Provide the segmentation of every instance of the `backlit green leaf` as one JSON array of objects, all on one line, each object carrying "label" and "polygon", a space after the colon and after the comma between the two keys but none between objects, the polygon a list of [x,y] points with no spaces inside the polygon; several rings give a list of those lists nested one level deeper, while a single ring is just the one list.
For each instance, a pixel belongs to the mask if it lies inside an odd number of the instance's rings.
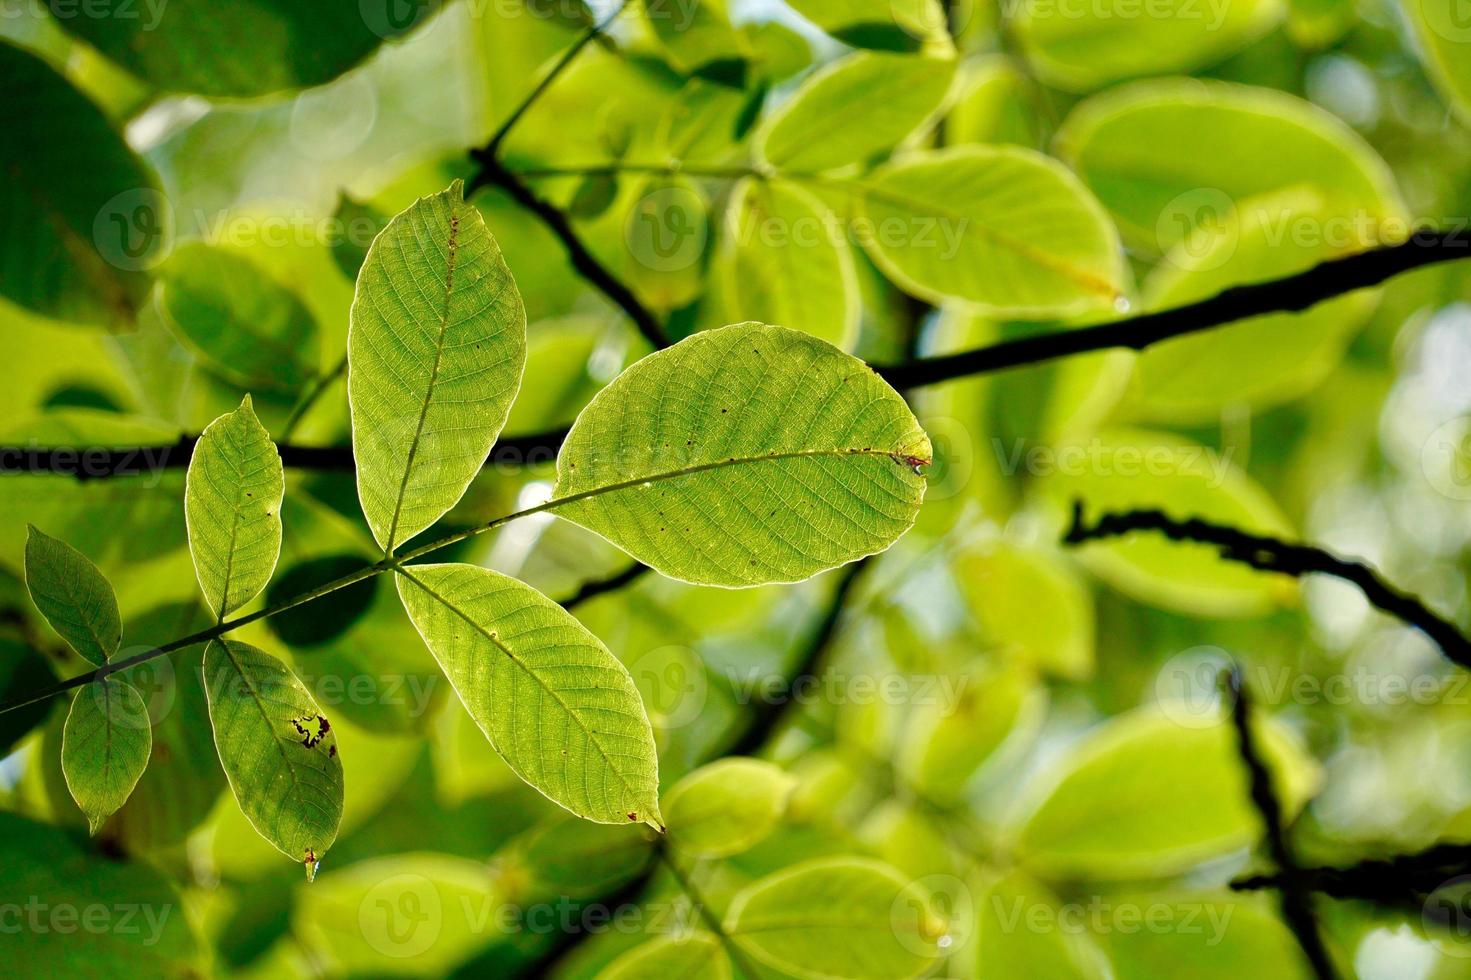
[{"label": "backlit green leaf", "polygon": [[902,399],[865,364],[803,333],[749,322],[704,332],[638,362],[594,398],[578,419],[559,454],[554,512],[598,533],[666,575],[691,582],[738,587],[802,579],[888,547],[913,524],[926,484],[918,469],[932,458],[929,441]]},{"label": "backlit green leaf", "polygon": [[687,935],[658,937],[622,955],[598,974],[595,980],[642,980],[649,977],[678,977],[684,980],[730,980],[732,974],[730,961],[718,938],[707,932],[694,932]]},{"label": "backlit green leaf", "polygon": [[101,572],[87,557],[69,545],[30,526],[25,548],[26,584],[33,601],[48,622],[77,653],[95,665],[102,666],[115,654],[121,639],[121,619],[113,589]]},{"label": "backlit green leaf", "polygon": [[523,780],[576,815],[602,823],[645,822],[662,830],[657,798],[657,759],[650,725],[627,669],[569,613],[534,589],[514,579],[480,567],[448,564],[407,566],[397,571],[398,588],[408,613],[465,706],[500,755]]},{"label": "backlit green leaf", "polygon": [[1403,0],[1403,8],[1419,42],[1419,51],[1428,75],[1453,109],[1463,121],[1471,123],[1471,25],[1459,0]]},{"label": "backlit green leaf", "polygon": [[[1263,832],[1260,817],[1253,807],[1232,724],[1216,708],[1172,700],[1115,718],[1097,727],[1078,748],[1059,760],[1051,788],[1016,830],[1016,851],[1029,868],[1045,875],[1065,878],[1079,876],[1113,880],[1169,874],[1256,842]],[[1290,730],[1271,720],[1255,726],[1289,822],[1315,791],[1322,773]]]},{"label": "backlit green leaf", "polygon": [[923,976],[937,964],[945,922],[930,908],[928,894],[883,863],[860,858],[823,858],[804,862],[754,882],[735,896],[725,917],[725,929],[740,947],[762,963],[794,976],[810,978],[839,977],[880,980]]},{"label": "backlit green leaf", "polygon": [[281,661],[248,644],[229,639],[212,641],[205,650],[203,669],[216,748],[232,790],[245,816],[262,836],[287,856],[301,862],[310,854],[319,860],[335,841],[343,808],[343,778],[335,734],[311,694]]},{"label": "backlit green leaf", "polygon": [[105,820],[125,803],[147,766],[152,744],[150,719],[147,707],[136,689],[119,677],[96,680],[80,690],[72,702],[64,727],[61,757],[63,770],[69,790],[88,820],[91,831],[95,834]]},{"label": "backlit green leaf", "polygon": [[1146,980],[1188,974],[1194,980],[1233,980],[1244,977],[1270,978],[1274,980],[1305,980],[1310,974],[1297,942],[1266,895],[1197,891],[1132,893],[1108,897],[1109,904],[1120,909],[1143,909],[1171,928],[1110,928],[1103,936],[1117,980]]},{"label": "backlit green leaf", "polygon": [[756,155],[779,171],[802,172],[825,171],[870,161],[894,148],[931,119],[940,109],[955,73],[954,59],[859,52],[831,64],[810,77],[758,131],[753,142]]},{"label": "backlit green leaf", "polygon": [[372,244],[358,279],[348,341],[350,401],[359,498],[375,538],[386,552],[428,527],[457,502],[484,462],[507,418],[521,380],[526,350],[526,318],[518,290],[479,212],[464,202],[459,181],[445,192],[421,199],[393,220]]},{"label": "backlit green leaf", "polygon": [[862,179],[860,237],[885,273],[909,293],[939,303],[956,299],[993,314],[1047,316],[1110,308],[1129,290],[1122,252],[1112,223],[1085,187],[1062,165],[1033,151],[1015,147],[971,146],[913,154]]},{"label": "backlit green leaf", "polygon": [[215,420],[203,431],[191,457],[185,490],[185,512],[191,552],[197,577],[209,609],[219,620],[242,606],[263,589],[274,571],[282,540],[280,509],[284,494],[284,474],[277,449],[255,415],[248,395],[238,409]]},{"label": "backlit green leaf", "polygon": [[781,819],[796,780],[774,764],[754,759],[731,757],[709,764],[686,775],[664,796],[663,807],[671,839],[678,848],[696,857],[709,858],[726,857],[748,849],[767,836]]},{"label": "backlit green leaf", "polygon": [[7,41],[0,41],[0,87],[8,94],[0,108],[0,125],[7,135],[0,148],[0,209],[6,216],[7,242],[0,254],[0,295],[30,310],[56,319],[116,326],[131,323],[150,286],[145,271],[168,245],[170,216],[156,177],[111,128],[103,113],[44,62]]}]

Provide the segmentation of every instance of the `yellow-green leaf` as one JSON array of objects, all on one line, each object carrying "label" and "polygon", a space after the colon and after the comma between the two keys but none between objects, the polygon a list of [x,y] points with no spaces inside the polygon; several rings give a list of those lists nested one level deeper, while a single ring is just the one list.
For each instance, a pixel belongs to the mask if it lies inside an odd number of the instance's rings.
[{"label": "yellow-green leaf", "polygon": [[1471,19],[1466,16],[1463,0],[1403,0],[1404,10],[1419,42],[1419,51],[1428,75],[1462,121],[1471,125]]},{"label": "yellow-green leaf", "polygon": [[730,980],[732,973],[730,961],[716,936],[705,932],[694,932],[686,935],[661,936],[643,944],[620,956],[597,974],[596,980],[643,980],[650,977],[677,977],[683,980]]},{"label": "yellow-green leaf", "polygon": [[33,601],[47,621],[78,654],[97,666],[102,666],[115,654],[121,641],[122,627],[116,597],[110,584],[99,569],[84,555],[64,542],[29,526],[25,549],[26,584]]},{"label": "yellow-green leaf", "polygon": [[726,857],[749,849],[773,831],[786,809],[787,800],[796,783],[794,778],[774,764],[754,759],[731,757],[703,766],[682,778],[663,798],[663,808],[671,839],[680,850],[697,857],[710,858]]}]

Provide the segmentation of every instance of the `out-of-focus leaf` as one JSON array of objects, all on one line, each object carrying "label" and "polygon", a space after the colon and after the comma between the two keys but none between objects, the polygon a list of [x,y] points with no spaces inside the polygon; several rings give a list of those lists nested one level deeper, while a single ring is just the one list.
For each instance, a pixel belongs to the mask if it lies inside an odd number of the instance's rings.
[{"label": "out-of-focus leaf", "polygon": [[1122,252],[1113,224],[1087,189],[1062,165],[1035,152],[1015,147],[967,146],[910,155],[862,179],[862,239],[875,261],[894,282],[912,294],[939,303],[957,300],[994,315],[1054,316],[1110,308],[1129,290]]},{"label": "out-of-focus leaf", "polygon": [[1461,119],[1471,124],[1471,24],[1458,0],[1403,0],[1403,8],[1419,42],[1419,50],[1428,75]]},{"label": "out-of-focus leaf", "polygon": [[938,0],[792,0],[789,5],[832,37],[853,47],[896,52],[911,52],[920,50],[926,42],[949,44],[945,12]]},{"label": "out-of-focus leaf", "polygon": [[97,666],[105,665],[116,652],[121,640],[122,630],[117,601],[111,585],[99,569],[83,554],[63,541],[51,537],[31,525],[25,549],[26,584],[32,599],[47,621],[78,654]]},{"label": "out-of-focus leaf", "polygon": [[526,351],[526,316],[515,283],[479,212],[462,200],[462,185],[457,180],[446,192],[423,198],[395,218],[374,242],[359,274],[348,342],[349,389],[358,490],[364,513],[378,543],[388,552],[431,525],[461,498],[503,427],[521,381]]},{"label": "out-of-focus leaf", "polygon": [[596,980],[641,980],[648,977],[677,977],[692,980],[730,980],[732,973],[730,961],[718,938],[707,932],[693,932],[682,936],[661,936],[643,944],[624,954],[597,974]]},{"label": "out-of-focus leaf", "polygon": [[211,371],[238,385],[290,393],[302,388],[316,373],[318,365],[318,327],[310,311],[300,299],[248,259],[228,251],[196,242],[178,248],[159,269],[158,309],[164,322],[185,346],[202,359]]},{"label": "out-of-focus leaf", "polygon": [[420,0],[404,5],[366,0],[359,4],[301,4],[286,0],[240,0],[225,6],[202,0],[168,0],[167,4],[139,5],[130,17],[64,16],[57,19],[62,27],[160,90],[220,97],[251,97],[322,84],[360,63],[384,42],[412,30],[438,9],[441,0]]},{"label": "out-of-focus leaf", "polygon": [[148,763],[151,750],[152,734],[147,706],[136,690],[124,680],[114,677],[95,681],[78,691],[72,702],[63,733],[62,764],[69,791],[88,820],[90,830],[95,834],[105,821],[126,802]]},{"label": "out-of-focus leaf", "polygon": [[999,978],[1032,976],[1060,980],[1102,980],[1108,975],[1105,958],[1083,929],[1064,915],[1060,902],[1045,886],[1018,869],[990,878],[977,894],[978,929],[975,953],[978,976]]},{"label": "out-of-focus leaf", "polygon": [[[1248,791],[1248,776],[1239,757],[1233,725],[1216,709],[1204,710],[1192,703],[1170,701],[1114,718],[1095,729],[1077,749],[1055,763],[1052,786],[1015,829],[1015,851],[1028,868],[1049,877],[1081,876],[1113,881],[1170,874],[1253,843],[1264,832]],[[1316,790],[1322,771],[1289,729],[1270,719],[1256,724],[1256,732],[1288,821],[1292,819]]]},{"label": "out-of-focus leaf", "polygon": [[[0,86],[8,94],[0,111],[0,123],[7,135],[0,150],[0,170],[6,177],[0,188],[0,210],[6,214],[5,244],[0,251],[0,296],[51,318],[119,327],[131,324],[150,287],[145,271],[159,258],[171,235],[169,207],[156,177],[113,130],[101,111],[44,62],[7,41],[0,41]],[[112,18],[75,17],[101,24],[116,23]]]},{"label": "out-of-focus leaf", "polygon": [[284,854],[297,861],[321,859],[336,839],[343,808],[343,776],[334,733],[311,694],[279,660],[245,643],[228,639],[211,641],[204,653],[204,678],[216,748],[232,790],[245,816],[262,836]]},{"label": "out-of-focus leaf", "polygon": [[780,171],[801,172],[825,171],[870,161],[904,141],[939,111],[955,74],[955,61],[951,59],[859,52],[831,64],[808,78],[758,131],[752,142],[756,156]]},{"label": "out-of-focus leaf", "polygon": [[1038,548],[1029,548],[1006,542],[996,542],[964,550],[955,556],[952,566],[959,587],[980,627],[983,639],[996,645],[1004,656],[1015,657],[1042,670],[1067,679],[1082,679],[1092,674],[1095,654],[1095,630],[1093,598],[1078,573],[1060,557]]},{"label": "out-of-focus leaf", "polygon": [[1146,892],[1109,896],[1108,903],[1116,909],[1143,910],[1168,927],[1137,929],[1119,927],[1106,930],[1101,937],[1107,947],[1117,980],[1150,980],[1183,972],[1198,980],[1228,980],[1245,977],[1270,978],[1274,980],[1304,980],[1311,975],[1296,940],[1275,910],[1265,906],[1266,896],[1201,892]]},{"label": "out-of-focus leaf", "polygon": [[842,221],[818,198],[791,182],[745,180],[732,191],[718,262],[728,308],[752,319],[803,331],[848,351],[857,341],[861,305],[853,256]]},{"label": "out-of-focus leaf", "polygon": [[185,512],[193,564],[207,605],[220,620],[250,601],[265,587],[275,569],[283,536],[280,509],[284,494],[284,474],[280,457],[270,437],[255,415],[248,395],[237,410],[215,420],[202,432],[190,461],[185,492]]},{"label": "out-of-focus leaf", "polygon": [[944,924],[930,907],[925,891],[880,862],[856,858],[823,858],[804,862],[753,883],[734,896],[725,918],[725,930],[741,948],[763,964],[796,976],[888,980],[922,976],[932,970],[940,957]]},{"label": "out-of-focus leaf", "polygon": [[737,88],[743,88],[746,78],[749,54],[744,38],[730,23],[724,0],[643,0],[644,14],[672,66],[683,75],[693,76]]},{"label": "out-of-focus leaf", "polygon": [[796,780],[772,763],[752,759],[731,757],[709,764],[686,775],[665,794],[662,803],[672,842],[682,851],[700,858],[726,857],[749,849],[769,834],[781,818]]},{"label": "out-of-focus leaf", "polygon": [[410,616],[465,706],[500,755],[523,780],[576,815],[602,823],[644,822],[663,830],[657,796],[657,759],[648,719],[626,668],[589,632],[560,606],[530,587],[505,575],[468,565],[414,565],[397,570],[398,589]]},{"label": "out-of-focus leaf", "polygon": [[638,362],[595,397],[574,426],[559,455],[555,513],[588,527],[668,576],[696,583],[743,586],[798,580],[888,547],[914,522],[925,484],[917,468],[930,460],[930,444],[902,399],[862,362],[802,333],[752,323],[703,332]]},{"label": "out-of-focus leaf", "polygon": [[1144,10],[1117,2],[1075,6],[1036,0],[1023,0],[1016,10],[1012,26],[1031,66],[1050,85],[1075,91],[1090,91],[1124,78],[1192,71],[1219,61],[1250,43],[1282,19],[1286,6],[1279,0],[1252,0],[1214,5],[1175,0]]},{"label": "out-of-focus leaf", "polygon": [[333,260],[346,277],[355,282],[373,239],[389,224],[389,217],[371,205],[353,198],[344,193],[340,196],[333,217],[336,233],[331,241],[331,251]]},{"label": "out-of-focus leaf", "polygon": [[608,894],[634,878],[647,867],[652,857],[652,843],[645,828],[600,824],[559,814],[530,832],[518,847],[527,872],[541,885],[564,896],[594,898]]}]

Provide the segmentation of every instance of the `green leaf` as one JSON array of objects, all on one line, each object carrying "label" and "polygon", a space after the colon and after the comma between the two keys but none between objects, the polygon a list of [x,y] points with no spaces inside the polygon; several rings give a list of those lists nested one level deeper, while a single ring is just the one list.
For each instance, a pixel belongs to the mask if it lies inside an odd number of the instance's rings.
[{"label": "green leaf", "polygon": [[796,780],[776,765],[755,759],[731,757],[706,765],[686,775],[664,796],[663,807],[672,842],[681,850],[700,859],[726,857],[749,849],[772,832],[782,817]]},{"label": "green leaf", "polygon": [[1159,977],[1188,975],[1194,980],[1232,980],[1243,977],[1271,978],[1275,980],[1305,980],[1310,974],[1294,937],[1277,913],[1266,905],[1267,896],[1197,891],[1148,892],[1109,896],[1108,903],[1116,909],[1138,909],[1173,927],[1137,929],[1114,928],[1104,934],[1116,980],[1154,980]]},{"label": "green leaf", "polygon": [[916,52],[927,42],[951,48],[944,10],[936,0],[803,0],[793,0],[788,5],[834,38],[854,47],[897,52]]},{"label": "green leaf", "polygon": [[0,86],[7,94],[0,117],[6,137],[0,149],[0,211],[6,215],[7,244],[0,252],[0,295],[36,313],[59,319],[121,327],[131,323],[150,289],[145,270],[156,261],[169,240],[169,209],[156,177],[113,130],[102,112],[45,62],[0,39]]},{"label": "green leaf", "polygon": [[593,823],[559,813],[528,833],[519,848],[525,870],[536,882],[560,895],[591,899],[607,895],[637,877],[649,864],[652,857],[652,843],[646,828]]},{"label": "green leaf", "polygon": [[191,457],[186,483],[185,510],[191,554],[199,583],[210,611],[220,620],[255,597],[268,583],[278,560],[282,537],[280,510],[284,495],[284,472],[276,447],[254,413],[248,394],[238,409],[215,420],[203,431]]},{"label": "green leaf", "polygon": [[[1205,711],[1190,703],[1170,701],[1119,716],[1100,725],[1058,763],[1048,791],[1015,830],[1015,852],[1030,869],[1047,877],[1119,880],[1169,875],[1254,843],[1264,831],[1252,803],[1232,724],[1216,709]],[[1255,726],[1288,821],[1294,818],[1320,783],[1321,771],[1290,730],[1270,719]]]},{"label": "green leaf", "polygon": [[642,980],[649,977],[677,977],[689,980],[730,980],[732,973],[730,961],[718,938],[708,932],[693,932],[688,934],[661,936],[636,947],[620,956],[596,975],[596,980]]},{"label": "green leaf", "polygon": [[1427,73],[1437,89],[1464,123],[1471,124],[1471,24],[1458,0],[1402,0],[1402,7],[1419,43],[1418,51]]},{"label": "green leaf", "polygon": [[1219,225],[1243,202],[1288,190],[1318,192],[1326,213],[1362,222],[1404,218],[1391,169],[1353,129],[1327,111],[1286,93],[1224,82],[1177,79],[1136,83],[1084,101],[1070,114],[1054,140],[1058,153],[1080,176],[1116,220],[1127,244],[1150,255],[1164,254],[1203,224]]},{"label": "green leaf", "polygon": [[806,861],[757,881],[734,896],[725,919],[725,929],[738,945],[761,963],[793,976],[808,978],[843,977],[853,980],[895,980],[925,975],[937,964],[945,925],[929,906],[928,894],[886,865],[867,859],[840,857]]},{"label": "green leaf", "polygon": [[1183,0],[1165,0],[1145,10],[1118,2],[1074,6],[1038,0],[1024,0],[1017,6],[1012,26],[1028,61],[1042,80],[1055,87],[1076,91],[1089,91],[1128,77],[1187,73],[1220,61],[1270,30],[1286,14],[1283,0],[1247,0],[1216,5]]},{"label": "green leaf", "polygon": [[753,140],[753,153],[779,171],[800,172],[824,171],[869,161],[889,151],[931,120],[941,107],[955,74],[955,59],[858,52],[829,65],[808,78],[760,129]]},{"label": "green leaf", "polygon": [[410,565],[397,569],[398,588],[406,610],[472,717],[508,765],[527,783],[574,814],[601,823],[644,822],[663,830],[657,799],[657,758],[650,725],[628,671],[597,639],[561,607],[524,583],[490,570],[467,565]]},{"label": "green leaf", "polygon": [[1003,875],[991,875],[978,894],[976,959],[979,975],[1001,977],[1044,977],[1050,980],[1104,980],[1106,961],[1085,930],[1066,917],[1059,899],[1023,871],[1012,870]]},{"label": "green leaf", "polygon": [[302,301],[253,262],[237,254],[196,242],[179,247],[158,270],[157,310],[178,341],[201,358],[211,372],[239,386],[289,394],[303,387],[318,373],[318,323]]},{"label": "green leaf", "polygon": [[[1157,508],[1178,519],[1199,518],[1250,532],[1289,538],[1295,536],[1290,524],[1267,492],[1233,463],[1234,449],[1216,450],[1167,433],[1132,429],[1107,429],[1084,441],[1060,443],[1037,484],[1038,488],[1062,513],[1070,510],[1074,501],[1082,501],[1089,522],[1102,513]],[[1258,615],[1296,597],[1296,582],[1223,559],[1215,546],[1169,540],[1158,534],[1135,534],[1082,544],[1075,552],[1082,564],[1115,588],[1140,601],[1190,614],[1226,617]]]},{"label": "green leaf", "polygon": [[344,275],[355,282],[363,264],[372,241],[388,224],[390,218],[371,205],[343,193],[339,197],[333,217],[337,233],[331,242],[332,259]]},{"label": "green leaf", "polygon": [[64,542],[45,534],[33,526],[28,526],[25,554],[26,584],[33,601],[47,621],[78,654],[95,665],[102,666],[116,653],[121,639],[122,627],[116,597],[110,584],[97,567],[84,555]]},{"label": "green leaf", "polygon": [[168,0],[167,4],[143,4],[128,8],[132,16],[80,16],[59,16],[57,24],[160,90],[220,97],[250,97],[324,84],[366,59],[385,40],[395,38],[416,27],[438,9],[441,0],[417,0],[412,4],[303,4],[285,0],[238,0],[226,6],[202,0]]},{"label": "green leaf", "polygon": [[864,244],[884,272],[905,291],[938,304],[957,299],[992,315],[1051,316],[1113,308],[1129,286],[1116,231],[1100,206],[1072,173],[1052,159],[1022,148],[969,146],[912,154],[862,179],[860,231]]},{"label": "green leaf", "polygon": [[1061,555],[1002,541],[960,551],[951,566],[968,607],[980,626],[982,638],[1006,653],[1049,673],[1067,679],[1080,680],[1092,675],[1095,657],[1095,616],[1092,596],[1075,567]]},{"label": "green leaf", "polygon": [[397,216],[373,242],[358,279],[348,340],[349,394],[359,497],[375,538],[386,552],[428,527],[454,505],[479,471],[508,416],[523,374],[526,346],[526,318],[519,293],[499,249],[477,210],[464,202],[458,180],[447,191],[421,199]]},{"label": "green leaf", "polygon": [[738,587],[799,580],[888,547],[913,524],[926,486],[917,469],[931,460],[930,443],[901,397],[860,361],[800,332],[749,322],[700,333],[636,363],[595,398],[577,419],[559,455],[553,511],[598,533],[667,576],[692,582]]},{"label": "green leaf", "polygon": [[115,677],[97,680],[81,689],[73,700],[64,726],[61,759],[67,786],[87,819],[91,831],[94,835],[107,818],[126,802],[147,766],[151,752],[152,734],[149,711],[138,691],[124,680]]},{"label": "green leaf", "polygon": [[853,256],[842,221],[819,198],[789,182],[746,179],[732,191],[718,263],[728,310],[741,310],[741,315],[802,331],[847,351],[857,342],[862,308]]},{"label": "green leaf", "polygon": [[205,649],[203,668],[215,745],[230,786],[245,816],[260,835],[289,857],[301,862],[310,854],[319,860],[335,842],[343,808],[343,778],[336,737],[311,694],[281,661],[248,644],[229,639],[212,641]]},{"label": "green leaf", "polygon": [[683,75],[693,76],[737,88],[744,87],[749,51],[743,36],[731,26],[724,0],[686,0],[677,3],[670,0],[643,0],[644,13],[671,66]]}]

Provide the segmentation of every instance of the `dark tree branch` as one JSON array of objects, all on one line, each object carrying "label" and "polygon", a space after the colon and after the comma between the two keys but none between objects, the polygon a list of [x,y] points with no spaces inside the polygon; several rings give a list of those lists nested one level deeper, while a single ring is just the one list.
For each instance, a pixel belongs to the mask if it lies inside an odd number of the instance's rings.
[{"label": "dark tree branch", "polygon": [[[1431,895],[1443,885],[1471,874],[1471,843],[1450,842],[1438,844],[1419,852],[1364,860],[1345,867],[1314,867],[1297,870],[1301,881],[1309,889],[1340,900],[1361,900],[1402,911],[1423,911],[1433,914],[1433,907],[1427,904]],[[1231,887],[1239,892],[1281,888],[1281,875],[1273,873],[1242,877],[1231,882]]]},{"label": "dark tree branch", "polygon": [[563,607],[570,610],[596,597],[624,588],[653,570],[649,566],[636,562],[626,569],[607,578],[585,582],[575,593],[560,603]]},{"label": "dark tree branch", "polygon": [[1240,756],[1248,774],[1251,799],[1264,825],[1264,842],[1271,858],[1278,868],[1279,895],[1282,915],[1318,980],[1336,980],[1338,974],[1324,945],[1312,907],[1312,894],[1300,874],[1282,823],[1282,808],[1276,794],[1270,773],[1261,757],[1251,725],[1249,697],[1238,667],[1227,672],[1226,680],[1234,696],[1232,716]]},{"label": "dark tree branch", "polygon": [[1196,519],[1176,520],[1156,509],[1104,514],[1091,526],[1085,524],[1081,501],[1075,503],[1072,525],[1063,540],[1071,545],[1143,531],[1158,532],[1171,539],[1216,545],[1222,558],[1239,562],[1260,570],[1300,577],[1311,572],[1333,576],[1357,586],[1372,605],[1423,632],[1441,648],[1447,658],[1464,668],[1471,669],[1471,642],[1451,623],[1425,606],[1419,598],[1395,590],[1365,564],[1340,558],[1320,548],[1277,540]]},{"label": "dark tree branch", "polygon": [[917,387],[1027,365],[1043,363],[1066,356],[1115,348],[1140,350],[1161,341],[1269,313],[1298,312],[1354,290],[1374,286],[1404,272],[1442,262],[1471,257],[1471,238],[1464,231],[1442,232],[1421,229],[1405,242],[1327,261],[1300,273],[1266,282],[1236,286],[1195,303],[1089,327],[1031,336],[948,355],[918,359],[901,365],[875,367],[894,387]]}]

